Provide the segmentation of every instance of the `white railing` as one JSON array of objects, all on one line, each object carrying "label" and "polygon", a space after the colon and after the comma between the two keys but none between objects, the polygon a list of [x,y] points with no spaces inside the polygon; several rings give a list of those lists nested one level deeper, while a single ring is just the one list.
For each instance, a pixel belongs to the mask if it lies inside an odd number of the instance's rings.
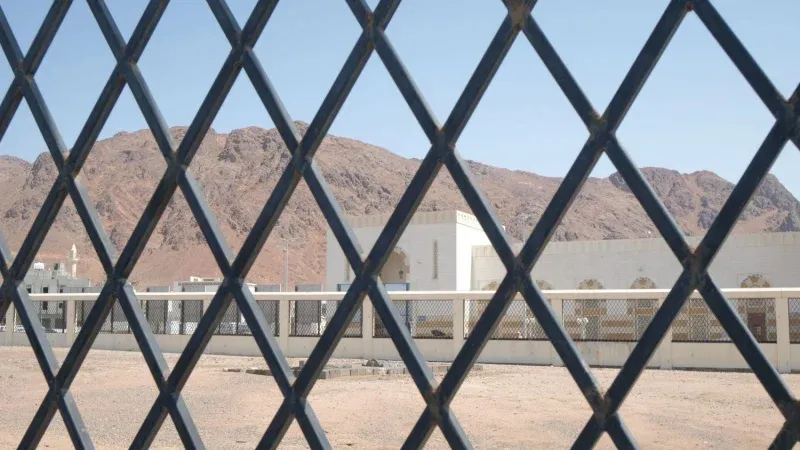
[{"label": "white railing", "polygon": [[[669,291],[663,290],[571,290],[567,291],[544,291],[555,317],[563,324],[588,364],[596,366],[621,366]],[[423,355],[430,361],[451,361],[460,349],[493,293],[486,291],[452,292],[395,292],[390,295],[404,324],[410,331]],[[800,370],[800,288],[780,289],[726,289],[724,293],[759,342],[764,353],[779,371]],[[649,362],[649,367],[743,369],[748,366],[696,292],[686,304]],[[289,357],[308,357],[344,292],[270,293],[253,294],[284,354]],[[479,358],[481,362],[561,365],[560,360],[537,321],[521,298],[517,297],[512,303]],[[182,352],[214,293],[136,293],[162,352]],[[70,347],[98,294],[32,294],[30,299],[54,347]],[[367,298],[334,352],[334,358],[397,359],[398,354]],[[246,324],[235,307],[226,312],[205,353],[256,356],[259,352]],[[93,346],[99,349],[138,351],[138,347],[120,307],[115,305]],[[0,345],[28,345],[28,340],[12,306],[0,326]]]}]

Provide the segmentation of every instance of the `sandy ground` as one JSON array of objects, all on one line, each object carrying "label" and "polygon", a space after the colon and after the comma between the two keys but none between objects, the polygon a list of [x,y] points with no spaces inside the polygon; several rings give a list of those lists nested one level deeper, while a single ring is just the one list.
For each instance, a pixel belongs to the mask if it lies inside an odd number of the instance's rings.
[{"label": "sandy ground", "polygon": [[[752,373],[646,371],[620,412],[642,448],[766,448],[780,427],[783,420]],[[468,377],[452,407],[476,448],[568,448],[590,415],[590,409],[564,368],[515,366],[486,366]],[[408,376],[350,377],[318,381],[309,399],[334,448],[399,448],[422,410],[424,404]],[[222,368],[264,366],[262,359],[204,355],[183,393],[207,448],[254,448],[280,403],[280,393],[271,378],[241,373],[223,373]],[[92,350],[71,389],[97,448],[127,448],[157,393],[140,354]],[[0,448],[15,448],[47,389],[30,348],[0,348]],[[72,448],[58,414],[41,443],[41,448]],[[170,419],[167,420],[152,448],[182,448]],[[308,448],[296,423],[285,436],[282,448]],[[596,368],[594,372],[604,387],[610,383],[617,370]],[[448,448],[437,429],[426,448]],[[784,376],[795,393],[800,386],[800,375]],[[605,436],[597,448],[614,448]],[[166,355],[172,365],[178,355]],[[65,351],[59,350],[57,356],[63,358]]]}]

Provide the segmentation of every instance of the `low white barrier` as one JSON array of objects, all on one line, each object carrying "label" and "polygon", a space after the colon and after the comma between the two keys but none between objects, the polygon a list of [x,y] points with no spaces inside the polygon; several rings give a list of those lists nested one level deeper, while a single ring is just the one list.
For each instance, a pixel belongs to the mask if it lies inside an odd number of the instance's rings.
[{"label": "low white barrier", "polygon": [[[565,326],[588,365],[619,367],[626,360],[656,308],[661,305],[668,290],[572,290],[568,291],[544,291],[555,317]],[[465,338],[493,293],[486,291],[454,292],[413,292],[389,292],[401,317],[411,332],[423,356],[430,361],[451,361],[464,344]],[[800,288],[785,289],[729,289],[723,291],[757,339],[770,362],[781,372],[800,370]],[[703,303],[689,300],[649,362],[648,367],[661,368],[747,369],[747,364]],[[286,357],[308,357],[343,293],[339,292],[281,293],[254,293],[271,327],[277,326],[276,340]],[[499,363],[561,365],[561,361],[531,313],[517,296],[493,336],[480,355],[479,362]],[[160,348],[165,352],[182,352],[201,314],[208,306],[214,293],[137,293]],[[69,347],[98,294],[32,294],[34,307],[54,347]],[[368,298],[334,352],[333,358],[398,359],[399,355],[377,319]],[[205,351],[210,354],[260,356],[258,349],[238,311],[230,309]],[[117,304],[92,347],[98,349],[138,351],[138,347]],[[0,326],[0,346],[26,346],[30,344],[11,306],[8,311],[4,326]]]}]

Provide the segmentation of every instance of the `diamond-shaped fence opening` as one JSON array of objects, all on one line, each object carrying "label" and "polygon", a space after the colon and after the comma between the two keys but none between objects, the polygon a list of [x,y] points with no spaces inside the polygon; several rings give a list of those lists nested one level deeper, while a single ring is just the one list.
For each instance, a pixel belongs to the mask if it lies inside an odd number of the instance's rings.
[{"label": "diamond-shaped fence opening", "polygon": [[[164,175],[167,166],[159,149],[157,140],[151,130],[145,128],[137,131],[115,133],[113,139],[115,145],[111,145],[101,140],[90,151],[78,179],[86,189],[88,200],[94,205],[98,217],[114,248],[121,251],[133,234],[136,224],[135,219],[142,215],[160,180]],[[118,105],[112,112],[109,118],[110,124],[123,121],[127,117],[140,115],[130,89],[125,88],[121,94]],[[113,173],[104,169],[112,164],[123,169]],[[86,250],[92,251],[88,245]]]},{"label": "diamond-shaped fence opening", "polygon": [[[136,65],[159,107],[159,112],[169,126],[186,125],[182,121],[188,111],[196,111],[200,108],[208,90],[213,88],[217,69],[223,65],[229,53],[230,48],[227,44],[225,35],[216,24],[216,19],[205,2],[184,2],[169,1],[162,2],[165,6],[160,22],[177,24],[190,20],[192,26],[206,31],[192,38],[196,45],[187,45],[186,39],[175,39],[173,27],[167,26],[158,26],[153,30],[148,43],[141,53]],[[109,12],[116,13],[118,9],[120,16],[113,16],[117,23],[127,22],[126,17],[138,2],[130,2],[121,7],[107,1]],[[201,59],[211,70],[198,70],[196,62]],[[167,102],[165,98],[175,98],[176,102]],[[164,70],[165,64],[170,70]]]},{"label": "diamond-shaped fence opening", "polygon": [[[54,121],[67,144],[72,144],[84,124],[116,63],[114,56],[105,42],[102,31],[97,27],[85,26],[94,22],[88,2],[80,1],[71,5],[60,28],[42,61],[36,79],[43,98],[48,100],[48,107]],[[134,129],[144,128],[144,121],[140,118],[134,120],[136,124],[131,123],[130,117],[140,115],[130,93],[122,95],[122,99],[111,114],[111,123],[124,123]],[[47,7],[47,2],[41,2],[37,5],[30,4],[30,10],[35,10],[42,6]],[[35,18],[36,26],[40,26],[45,10],[43,15]],[[11,2],[9,10],[18,9]],[[82,60],[85,64],[75,64]],[[11,16],[12,26],[15,18]],[[86,55],[92,55],[87,61]]]},{"label": "diamond-shaped fence opening", "polygon": [[[415,75],[414,81],[429,102],[432,113],[440,117],[446,117],[455,106],[462,95],[462,87],[467,84],[472,74],[458,69],[458,64],[451,64],[439,57],[443,54],[460,54],[460,60],[475,66],[481,59],[486,49],[484,43],[490,42],[506,15],[504,5],[499,1],[483,2],[462,2],[455,10],[446,3],[425,3],[403,2],[394,14],[384,33],[409,72]],[[479,46],[470,45],[473,41],[482,42]],[[411,59],[405,55],[415,55]],[[415,30],[411,34],[406,30]],[[473,19],[480,16],[480,20]]]},{"label": "diamond-shaped fence opening", "polygon": [[[300,14],[290,2],[276,2],[268,23],[253,48],[253,54],[263,62],[294,68],[293,73],[278,71],[268,71],[267,73],[289,115],[297,117],[309,117],[329,96],[329,90],[334,81],[341,73],[342,64],[347,58],[359,36],[361,30],[358,23],[354,20],[346,2],[338,1],[329,3],[324,9],[313,7],[314,3],[304,3]],[[314,43],[315,52],[298,51],[291,50],[283,44],[287,42],[298,42],[297,31],[303,28],[305,37]],[[302,91],[294,89],[298,82],[305,87]]]},{"label": "diamond-shaped fence opening", "polygon": [[[672,161],[690,161],[694,167],[711,168],[727,180],[738,179],[752,158],[752,151],[758,148],[775,120],[748,83],[696,15],[687,15],[658,64],[649,77],[616,134],[618,139],[624,143],[631,156],[642,165],[679,168],[681,164]],[[709,186],[730,184],[717,175],[703,171],[684,174],[682,184],[670,189],[648,174],[651,169],[642,169],[661,200],[668,205],[674,204],[687,189],[702,192],[699,204],[695,206],[695,216],[687,216],[681,207],[671,209],[677,222],[685,232],[699,237],[706,233],[727,199],[730,190],[712,191]],[[703,77],[688,85],[684,80],[696,73],[704,73]],[[657,142],[669,152],[653,152],[652,142]],[[746,220],[756,207],[749,205],[741,217]],[[718,164],[720,151],[726,155],[725,166]],[[710,115],[715,115],[715,121],[695,120]],[[745,151],[726,152],[730,148],[749,149]],[[670,120],[662,120],[665,113],[670,115]],[[702,102],[704,98],[717,100]],[[730,126],[737,123],[748,126]]]},{"label": "diamond-shaped fence opening", "polygon": [[[572,158],[548,158],[548,154],[574,154],[587,140],[589,132],[561,92],[557,84],[547,72],[547,68],[525,40],[516,39],[460,138],[459,150],[469,162],[474,180],[486,195],[509,236],[516,241],[523,241],[529,236],[562,180],[555,177],[542,177],[537,174],[548,172],[559,175],[564,174],[572,162]],[[546,134],[547,145],[523,145],[527,157],[536,161],[535,172],[519,171],[509,174],[504,169],[485,164],[488,157],[487,148],[498,148],[496,158],[513,157],[514,152],[500,149],[503,145],[496,141],[498,127],[502,128],[502,134],[515,137],[514,142],[536,143]],[[505,194],[497,185],[506,183],[508,174],[512,176],[515,186],[512,193]],[[598,217],[587,214],[572,218],[571,224],[584,223]],[[595,172],[609,173],[610,163],[601,159]],[[536,79],[537,83],[520,83],[520,76],[523,72],[526,79]],[[500,110],[515,111],[514,116],[497,114]],[[492,1],[484,5],[470,6],[474,8],[491,8]],[[619,212],[625,211],[621,205],[609,204]],[[431,190],[427,197],[443,198]],[[555,236],[566,236],[570,235],[559,230]],[[570,210],[574,216],[577,208],[573,206]],[[438,178],[446,178],[444,170]],[[604,229],[599,223],[594,229]],[[594,180],[596,174],[589,180],[590,185]],[[590,239],[595,237],[581,236]]]},{"label": "diamond-shaped fence opening", "polygon": [[[413,448],[424,446],[437,426],[451,447],[469,447],[469,441],[449,405],[516,294],[520,293],[593,411],[574,446],[589,449],[606,431],[618,447],[635,447],[635,441],[618,412],[661,339],[695,289],[787,420],[774,441],[775,447],[791,447],[800,433],[800,406],[758,346],[758,331],[743,320],[770,308],[762,299],[728,302],[707,270],[759,184],[789,139],[800,143],[798,90],[787,100],[776,89],[708,0],[671,0],[604,112],[596,112],[531,14],[534,0],[505,0],[508,12],[444,124],[440,126],[384,32],[400,0],[382,0],[372,12],[363,2],[347,2],[362,32],[302,139],[253,50],[277,3],[273,0],[259,0],[244,25],[238,24],[223,0],[207,1],[231,49],[180,145],[174,142],[137,63],[166,8],[167,0],[151,0],[127,43],[102,0],[87,0],[117,64],[69,154],[36,83],[36,73],[72,2],[55,1],[28,51],[24,54],[0,8],[0,43],[16,76],[0,107],[0,137],[24,98],[44,138],[58,174],[13,263],[3,244],[0,265],[4,279],[3,311],[12,300],[50,388],[19,446],[36,447],[58,410],[76,447],[94,446],[69,389],[99,331],[134,334],[159,392],[131,447],[149,447],[169,414],[185,447],[204,447],[181,392],[211,337],[235,303],[234,317],[242,317],[271,370],[284,399],[259,444],[275,447],[296,418],[311,447],[331,447],[307,397],[337,344],[346,334],[367,294],[426,405],[404,445]],[[775,123],[696,250],[690,249],[683,235],[617,139],[616,130],[688,12],[694,11],[775,119]],[[605,152],[683,267],[680,277],[641,334],[635,320],[618,321],[617,316],[653,309],[611,299],[580,305],[586,331],[599,335],[641,337],[606,393],[601,391],[573,344],[571,324],[558,322],[529,274],[601,155]],[[522,249],[517,254],[456,148],[459,137],[516,37],[529,41],[591,134]],[[433,319],[452,314],[452,302],[410,301],[398,309],[379,280],[380,272],[436,176],[445,167],[481,225],[507,271],[441,383],[437,387],[413,339],[453,334],[452,326]],[[315,163],[309,165],[372,52],[381,59],[432,145],[366,258]],[[354,272],[353,282],[330,316],[320,301],[304,310],[315,323],[318,341],[294,382],[266,318],[243,281],[301,179],[306,182]],[[189,167],[208,128],[241,71],[249,77],[292,156],[238,254],[231,251],[197,181]],[[225,280],[198,323],[173,370],[169,372],[145,313],[128,279],[163,212],[180,189]],[[77,177],[124,86],[130,87],[168,168],[125,245],[116,250],[99,222],[97,211]],[[77,313],[79,332],[62,365],[57,364],[34,302],[20,285],[66,197],[70,196],[108,279],[95,302],[85,302]],[[765,316],[760,329],[770,339],[770,318]]]},{"label": "diamond-shaped fence opening", "polygon": [[[569,69],[568,76],[574,77],[594,106],[601,110],[607,107],[630,68],[630,64],[640,53],[643,45],[651,35],[663,12],[666,1],[656,4],[637,4],[636,8],[623,14],[616,8],[611,9],[600,3],[588,3],[578,10],[570,11],[569,16],[563,16],[563,6],[557,2],[545,1],[537,1],[532,14],[539,32],[534,35],[537,52],[546,64],[553,64],[552,59],[544,56],[539,50],[546,44],[538,40],[538,36],[546,37],[549,44],[554,50],[553,56],[557,55]],[[580,36],[598,36],[605,33],[611,26],[617,32],[609,33],[604,40],[588,39],[579,46],[573,45],[577,29],[581,29]],[[613,49],[614,59],[598,65],[596,59],[587,57],[587,55],[604,55],[608,49]],[[528,27],[523,31],[526,38],[530,38],[532,29]]]},{"label": "diamond-shaped fence opening", "polygon": [[26,101],[22,99],[14,116],[6,118],[6,123],[0,127],[0,137],[9,136],[0,142],[0,154],[22,157],[19,151],[21,142],[40,153],[28,156],[25,158],[35,157],[27,175],[16,177],[20,187],[25,186],[3,214],[3,236],[11,253],[10,258],[7,262],[11,266],[13,259],[18,256],[27,233],[35,221],[39,210],[48,198],[48,192],[56,179],[58,172],[52,158],[46,151],[46,143],[40,135],[23,131],[36,126],[36,121]]},{"label": "diamond-shaped fence opening", "polygon": [[[413,113],[408,108],[402,94],[396,87],[380,58],[371,57],[367,62],[359,79],[343,104],[331,128],[332,133],[323,140],[314,160],[329,183],[333,199],[347,211],[346,221],[355,229],[380,214],[385,217],[395,209],[402,195],[408,188],[414,175],[418,170],[429,144],[426,134],[421,130]],[[445,209],[469,210],[446,171],[441,171],[430,186],[428,195],[420,202],[420,211],[441,211]],[[408,249],[399,244],[380,272],[384,281],[398,281],[424,276],[408,257]],[[355,238],[364,251],[369,251],[378,237],[357,233]],[[311,197],[302,184],[291,199],[302,207],[301,201]],[[346,282],[352,280],[354,273],[343,257],[343,263],[350,271],[342,280]],[[335,255],[342,251],[338,248],[326,248],[326,253]],[[312,213],[303,208],[300,212],[304,215]],[[307,223],[297,224],[310,229]],[[353,160],[356,164],[342,164]],[[406,275],[397,275],[401,269]],[[308,125],[301,124],[300,131]],[[291,201],[286,211],[293,206]]]},{"label": "diamond-shaped fence opening", "polygon": [[[238,252],[257,219],[263,206],[274,190],[283,172],[290,163],[291,155],[277,129],[259,119],[259,126],[230,129],[240,123],[242,111],[254,110],[260,102],[258,94],[248,78],[239,76],[197,151],[192,164],[192,169],[207,198],[211,211],[219,220],[219,228],[234,253]],[[283,231],[290,227],[296,229],[307,227],[309,221],[289,220],[288,214],[280,220],[279,230]],[[277,261],[276,246],[267,244],[259,257],[271,262]],[[298,208],[296,197],[292,198],[286,208],[289,212]],[[314,203],[309,194],[306,205]],[[254,275],[264,276],[257,268]],[[275,244],[277,236],[273,235],[271,244]],[[293,253],[298,249],[292,246]]]}]

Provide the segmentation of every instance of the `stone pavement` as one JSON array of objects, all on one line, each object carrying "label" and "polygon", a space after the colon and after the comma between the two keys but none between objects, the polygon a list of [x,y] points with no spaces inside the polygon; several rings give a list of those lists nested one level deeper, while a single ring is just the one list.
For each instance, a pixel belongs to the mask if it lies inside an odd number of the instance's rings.
[{"label": "stone pavement", "polygon": [[[319,379],[328,379],[352,376],[372,376],[405,375],[409,373],[408,370],[402,362],[398,361],[382,361],[371,360],[361,363],[329,364],[325,366],[320,374]],[[244,372],[248,374],[271,376],[271,371],[267,368],[261,368],[255,367],[244,369],[232,367],[222,369],[226,372]],[[435,363],[429,362],[428,364],[431,370],[434,375],[443,375],[449,370],[450,365],[446,363]],[[292,368],[294,375],[297,376],[304,365],[305,361],[301,360],[297,366]],[[483,366],[476,364],[472,370],[482,370]]]}]

